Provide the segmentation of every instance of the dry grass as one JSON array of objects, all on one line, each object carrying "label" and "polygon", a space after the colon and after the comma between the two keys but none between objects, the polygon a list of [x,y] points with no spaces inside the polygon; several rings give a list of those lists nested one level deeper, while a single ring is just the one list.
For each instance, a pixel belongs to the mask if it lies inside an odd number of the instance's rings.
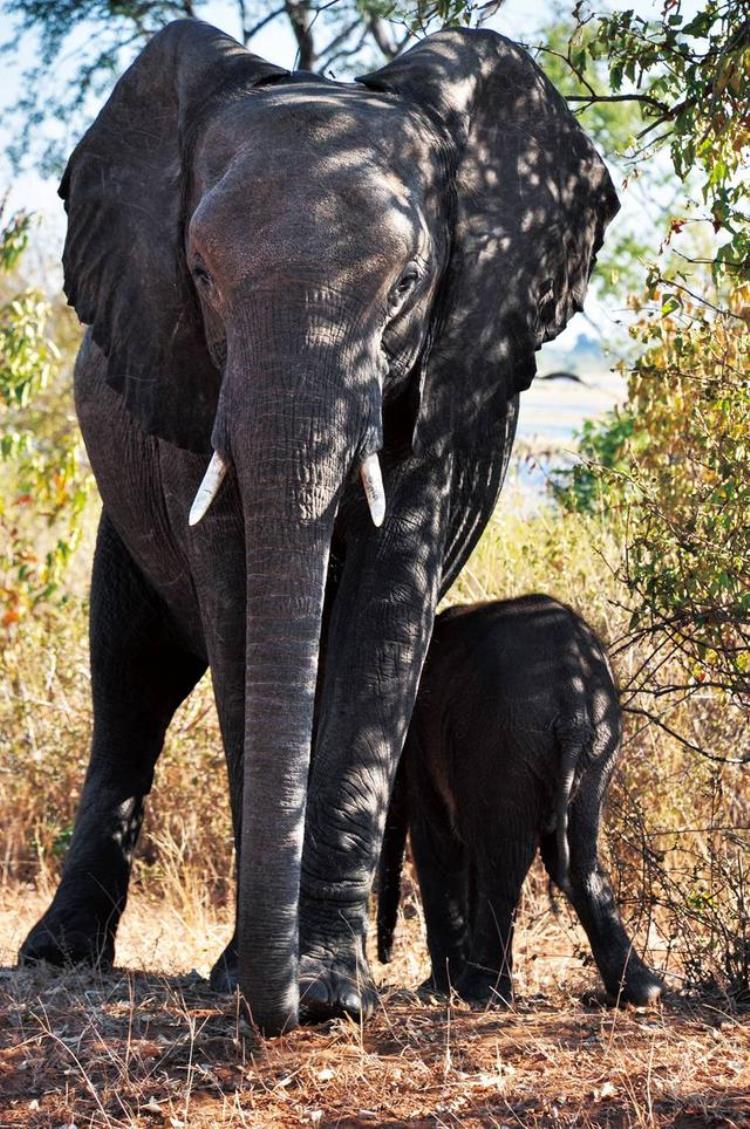
[{"label": "dry grass", "polygon": [[[716,1006],[669,1002],[661,1009],[617,1011],[603,1007],[592,994],[597,979],[574,955],[575,946],[549,917],[523,916],[517,944],[519,1000],[512,1012],[473,1013],[464,1006],[421,1001],[411,990],[425,972],[416,906],[402,924],[399,956],[386,972],[378,1015],[363,1028],[341,1020],[262,1044],[245,1025],[234,999],[211,994],[202,976],[226,937],[228,923],[201,909],[190,918],[171,903],[156,905],[139,895],[124,918],[118,951],[120,966],[112,975],[0,971],[0,1126],[59,1129],[64,1126],[272,1127],[471,1126],[538,1127],[585,1126],[737,1129],[750,1123],[750,1026]],[[31,890],[4,899],[0,930],[0,963],[9,965],[22,936],[44,904],[38,893]]]}]

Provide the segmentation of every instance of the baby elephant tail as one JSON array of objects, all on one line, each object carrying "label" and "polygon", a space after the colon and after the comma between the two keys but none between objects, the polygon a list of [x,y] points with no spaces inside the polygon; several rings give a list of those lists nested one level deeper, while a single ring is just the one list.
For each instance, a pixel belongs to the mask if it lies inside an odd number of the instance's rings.
[{"label": "baby elephant tail", "polygon": [[382,963],[390,963],[401,890],[401,877],[408,823],[407,783],[402,761],[397,773],[388,811],[378,873],[377,946],[378,960]]},{"label": "baby elephant tail", "polygon": [[556,862],[555,873],[550,875],[562,891],[571,895],[570,872],[569,812],[572,800],[576,776],[580,774],[580,767],[586,753],[590,750],[594,735],[588,723],[582,720],[572,724],[559,724],[556,728],[556,741],[560,756],[560,760],[555,812],[556,842]]}]

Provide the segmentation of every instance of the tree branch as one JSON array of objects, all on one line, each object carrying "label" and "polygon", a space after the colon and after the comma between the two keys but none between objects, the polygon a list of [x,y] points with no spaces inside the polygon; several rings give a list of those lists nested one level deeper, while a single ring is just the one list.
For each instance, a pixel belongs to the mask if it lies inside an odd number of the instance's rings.
[{"label": "tree branch", "polygon": [[357,55],[363,46],[368,34],[368,29],[364,28],[358,41],[349,48],[342,48],[331,56],[326,62],[326,66],[330,68],[337,62],[342,59],[350,58]]},{"label": "tree branch", "polygon": [[313,70],[316,62],[316,55],[309,14],[310,10],[304,0],[285,0],[284,9],[290,22],[297,45],[297,55],[294,66],[304,70]]},{"label": "tree branch", "polygon": [[[253,37],[274,20],[285,13],[287,9],[285,3],[266,15],[250,28],[246,28],[243,18],[242,35],[243,44],[247,46]],[[242,6],[244,11],[244,2]]]},{"label": "tree branch", "polygon": [[[604,95],[593,92],[589,95],[565,95],[566,101],[591,104],[602,103],[637,102],[657,108],[663,111],[669,110],[664,104],[648,95],[634,93],[630,94]],[[673,112],[669,111],[670,117]]]},{"label": "tree branch", "polygon": [[690,741],[669,726],[659,717],[651,712],[638,707],[630,706],[623,706],[623,712],[642,716],[656,725],[669,735],[691,750],[711,761],[722,764],[741,765],[750,763],[750,753],[740,758],[721,757],[709,753],[704,749]]},{"label": "tree branch", "polygon": [[746,317],[741,314],[736,313],[727,307],[720,307],[711,302],[703,295],[697,294],[686,286],[674,280],[664,278],[660,276],[655,281],[659,284],[675,288],[683,292],[700,304],[704,305],[720,315],[731,317],[743,323],[746,323]]},{"label": "tree branch", "polygon": [[370,19],[368,24],[369,30],[378,48],[387,59],[393,58],[397,53],[398,49],[391,36],[386,24],[380,16],[375,16]]},{"label": "tree branch", "polygon": [[[348,24],[337,34],[333,38],[325,47],[320,50],[319,57],[323,66],[328,65],[337,57],[336,52],[360,25],[360,18],[358,15],[353,21]],[[367,33],[367,29],[364,30],[363,39]]]}]

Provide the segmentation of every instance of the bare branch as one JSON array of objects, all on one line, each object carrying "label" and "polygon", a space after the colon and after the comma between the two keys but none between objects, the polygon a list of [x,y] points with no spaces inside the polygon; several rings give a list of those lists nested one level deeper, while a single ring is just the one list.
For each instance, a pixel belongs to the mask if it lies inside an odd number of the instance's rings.
[{"label": "bare branch", "polygon": [[387,59],[393,58],[398,52],[398,47],[395,43],[391,34],[383,19],[379,16],[375,16],[370,19],[368,24],[370,32],[378,48]]},{"label": "bare branch", "polygon": [[725,764],[740,765],[750,763],[750,753],[738,758],[721,757],[710,753],[705,749],[686,738],[668,725],[657,715],[640,707],[623,705],[623,712],[642,716],[657,726],[684,746],[713,762]]},{"label": "bare branch", "polygon": [[[351,35],[360,25],[360,19],[357,15],[354,20],[348,24],[323,48],[319,51],[319,57],[324,64],[330,65],[334,58],[339,57],[334,53],[348,40]],[[360,43],[361,44],[368,33],[366,29]]]},{"label": "bare branch", "polygon": [[685,293],[695,301],[709,308],[715,312],[723,316],[729,316],[743,323],[747,321],[746,317],[740,313],[736,313],[728,307],[720,307],[711,302],[703,295],[697,294],[686,286],[672,279],[666,279],[660,276],[656,281],[660,284],[672,287]]},{"label": "bare branch", "polygon": [[274,20],[285,13],[286,9],[286,4],[283,5],[271,11],[251,27],[247,28],[243,21],[242,34],[243,43],[246,47],[253,37]]},{"label": "bare branch", "polygon": [[[636,93],[627,94],[605,95],[593,92],[589,95],[565,95],[566,101],[570,102],[585,103],[589,105],[600,103],[636,102],[651,106],[661,110],[666,110],[665,105],[650,96]],[[670,111],[670,118],[673,113]]]}]

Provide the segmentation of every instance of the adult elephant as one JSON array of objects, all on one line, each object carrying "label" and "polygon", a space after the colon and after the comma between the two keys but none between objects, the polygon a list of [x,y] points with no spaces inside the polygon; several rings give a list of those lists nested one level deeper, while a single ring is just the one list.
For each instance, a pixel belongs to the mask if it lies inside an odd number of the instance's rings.
[{"label": "adult elephant", "polygon": [[143,803],[172,712],[210,664],[228,765],[239,865],[238,934],[213,971],[215,984],[237,977],[256,1023],[269,1034],[297,1023],[300,987],[310,1016],[369,1012],[374,997],[363,950],[368,898],[394,772],[407,728],[438,599],[467,558],[496,502],[514,434],[518,393],[535,374],[534,352],[580,308],[594,256],[618,203],[606,168],[562,100],[523,50],[492,32],[446,30],[428,38],[381,70],[350,85],[273,67],[209,25],[190,20],[172,23],[155,37],[123,77],[71,158],[60,189],[70,217],[64,259],[67,296],[89,329],[76,369],[77,409],[104,505],[92,581],[91,634],[94,729],[91,759],[69,854],[55,900],[22,946],[22,960],[111,960]]}]

